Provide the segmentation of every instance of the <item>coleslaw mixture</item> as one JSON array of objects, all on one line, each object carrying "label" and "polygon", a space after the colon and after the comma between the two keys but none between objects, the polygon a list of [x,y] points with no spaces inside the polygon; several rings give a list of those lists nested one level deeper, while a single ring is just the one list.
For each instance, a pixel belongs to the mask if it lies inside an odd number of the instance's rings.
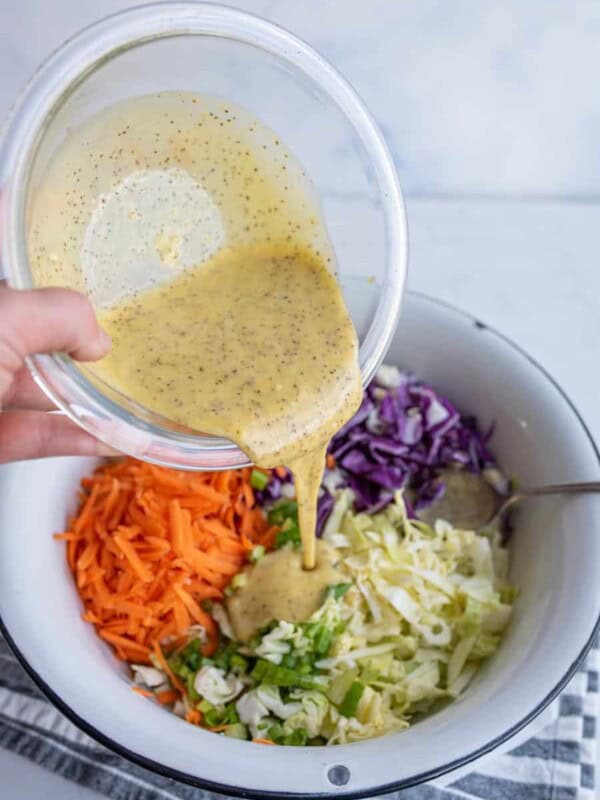
[{"label": "coleslaw mixture", "polygon": [[[509,620],[514,591],[507,581],[508,554],[498,531],[482,534],[456,529],[441,520],[431,527],[408,517],[401,490],[384,510],[373,515],[355,511],[352,490],[340,489],[322,535],[337,551],[345,582],[329,587],[322,606],[305,624],[276,620],[247,645],[236,642],[224,605],[214,604],[211,612],[220,625],[222,640],[214,657],[202,657],[202,630],[168,660],[170,668],[188,689],[173,709],[183,717],[192,709],[200,712],[203,726],[228,736],[287,745],[314,745],[352,742],[407,728],[411,721],[457,697],[468,685],[481,663],[494,654]],[[138,683],[158,693],[170,687],[168,677],[159,668],[133,667]],[[284,500],[274,510],[285,509],[294,525],[294,503]]]}]

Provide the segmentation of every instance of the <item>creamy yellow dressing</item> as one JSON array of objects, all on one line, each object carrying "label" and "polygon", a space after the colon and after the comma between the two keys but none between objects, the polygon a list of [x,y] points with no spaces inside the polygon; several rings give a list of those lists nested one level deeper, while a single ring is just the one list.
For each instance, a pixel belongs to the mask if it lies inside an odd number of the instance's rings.
[{"label": "creamy yellow dressing", "polygon": [[100,321],[114,341],[108,356],[90,368],[94,377],[153,411],[188,428],[233,439],[260,467],[289,466],[295,476],[305,567],[314,568],[316,503],[327,443],[356,410],[362,398],[356,334],[331,267],[332,251],[305,173],[273,133],[247,113],[212,98],[174,92],[130,100],[105,111],[68,136],[36,192],[31,212],[29,248],[38,285],[59,284],[86,289],[96,303]]},{"label": "creamy yellow dressing", "polygon": [[289,545],[266,555],[253,566],[245,569],[246,583],[226,600],[228,615],[237,639],[246,642],[273,620],[284,620],[290,622],[306,621],[322,604],[327,587],[343,582],[345,576],[336,569],[336,550],[320,539],[317,543],[317,565],[311,572],[304,569],[300,551]]},{"label": "creamy yellow dressing", "polygon": [[100,314],[100,321],[114,341],[110,354],[94,367],[95,375],[159,414],[194,429],[233,438],[254,462],[266,468],[286,464],[294,471],[306,567],[313,568],[316,501],[328,441],[360,403],[360,380],[357,366],[356,337],[334,277],[311,252],[263,245],[223,250],[209,262],[182,274],[176,281],[144,293]]}]

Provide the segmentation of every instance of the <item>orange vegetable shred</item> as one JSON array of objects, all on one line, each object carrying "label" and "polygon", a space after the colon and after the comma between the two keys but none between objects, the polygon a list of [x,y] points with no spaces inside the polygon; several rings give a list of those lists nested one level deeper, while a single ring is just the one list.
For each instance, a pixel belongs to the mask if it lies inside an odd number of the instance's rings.
[{"label": "orange vegetable shred", "polygon": [[150,691],[138,686],[131,686],[132,690],[143,697],[151,698],[155,695]]},{"label": "orange vegetable shred", "polygon": [[[83,493],[79,512],[70,522],[68,530],[55,536],[65,542],[67,558],[85,609],[82,617],[95,626],[100,636],[111,645],[119,658],[136,663],[151,663],[152,654],[167,673],[174,688],[183,693],[183,687],[169,669],[164,654],[185,642],[189,627],[197,623],[205,629],[204,655],[213,654],[218,644],[218,626],[201,604],[206,600],[221,600],[231,579],[246,563],[248,550],[257,545],[272,546],[277,529],[269,528],[262,510],[256,506],[250,480],[251,468],[220,472],[192,473],[171,470],[127,458],[101,466],[92,476],[82,480]],[[158,702],[174,702],[175,695],[164,691]]]}]

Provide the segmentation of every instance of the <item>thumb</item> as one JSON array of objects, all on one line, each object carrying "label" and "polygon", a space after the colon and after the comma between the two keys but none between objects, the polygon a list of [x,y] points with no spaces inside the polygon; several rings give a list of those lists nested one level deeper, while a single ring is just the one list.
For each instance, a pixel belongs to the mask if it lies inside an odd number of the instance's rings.
[{"label": "thumb", "polygon": [[51,288],[24,291],[0,287],[0,353],[6,349],[21,360],[27,355],[60,351],[67,353],[79,361],[94,361],[104,356],[110,348],[110,338],[99,326],[91,302],[83,295],[69,289]]}]

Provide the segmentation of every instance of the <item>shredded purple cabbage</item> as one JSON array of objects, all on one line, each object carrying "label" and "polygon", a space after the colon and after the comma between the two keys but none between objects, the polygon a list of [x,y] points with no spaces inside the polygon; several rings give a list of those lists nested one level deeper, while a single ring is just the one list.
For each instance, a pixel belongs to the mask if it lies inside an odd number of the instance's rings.
[{"label": "shredded purple cabbage", "polygon": [[[478,474],[484,469],[495,466],[495,460],[487,446],[494,429],[481,433],[475,416],[462,416],[453,405],[430,386],[408,374],[395,374],[394,386],[384,386],[377,376],[367,389],[360,409],[331,441],[328,451],[336,460],[337,488],[349,487],[355,492],[355,510],[374,514],[390,503],[397,489],[410,487],[412,500],[407,510],[411,516],[435,502],[445,490],[438,478],[440,469],[451,466],[459,466]],[[281,495],[282,485],[292,481],[289,471],[283,479],[273,476],[264,491],[255,493],[260,504],[275,502]],[[319,535],[335,501],[329,490],[324,486],[319,497],[317,531]]]}]

